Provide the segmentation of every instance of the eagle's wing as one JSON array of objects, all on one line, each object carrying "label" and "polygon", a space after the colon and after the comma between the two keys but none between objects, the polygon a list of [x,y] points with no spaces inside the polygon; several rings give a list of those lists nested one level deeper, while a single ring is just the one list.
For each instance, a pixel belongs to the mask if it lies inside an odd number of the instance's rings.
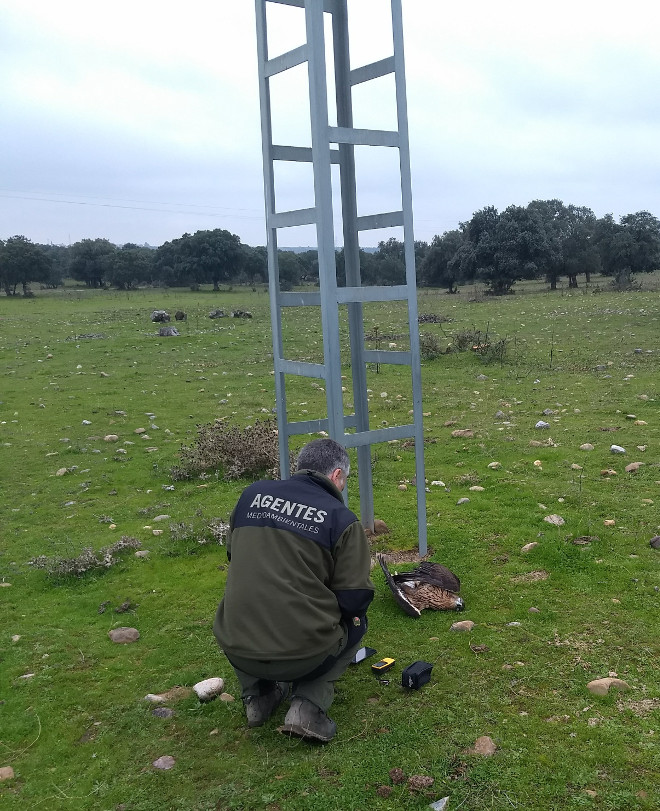
[{"label": "eagle's wing", "polygon": [[395,600],[404,611],[404,612],[413,617],[417,618],[421,616],[421,611],[413,605],[395,581],[388,568],[385,558],[381,553],[377,553],[376,557],[384,573],[386,581],[394,596]]},{"label": "eagle's wing", "polygon": [[438,563],[422,561],[417,568],[411,571],[397,573],[392,577],[397,584],[408,581],[413,581],[438,586],[443,589],[457,593],[460,591],[460,580],[452,571],[443,565]]}]

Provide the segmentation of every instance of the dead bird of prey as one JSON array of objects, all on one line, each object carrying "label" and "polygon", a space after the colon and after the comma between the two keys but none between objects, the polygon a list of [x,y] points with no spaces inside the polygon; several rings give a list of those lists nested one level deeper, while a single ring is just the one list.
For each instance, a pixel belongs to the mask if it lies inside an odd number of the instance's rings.
[{"label": "dead bird of prey", "polygon": [[457,593],[460,589],[460,580],[453,572],[441,564],[424,561],[411,571],[391,574],[388,568],[385,556],[379,552],[376,557],[384,573],[387,583],[400,607],[410,616],[419,617],[423,609],[463,611],[465,607],[464,601]]}]

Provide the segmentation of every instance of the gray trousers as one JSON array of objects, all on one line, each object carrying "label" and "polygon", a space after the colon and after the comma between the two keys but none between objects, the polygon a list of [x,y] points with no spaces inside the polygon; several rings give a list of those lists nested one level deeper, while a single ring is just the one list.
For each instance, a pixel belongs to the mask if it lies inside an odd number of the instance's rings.
[{"label": "gray trousers", "polygon": [[[347,647],[347,631],[342,640],[330,650],[311,658],[285,661],[259,661],[231,655],[230,662],[242,689],[242,698],[258,695],[263,695],[273,689],[275,682],[292,682],[292,695],[307,699],[326,712],[331,705],[334,697],[334,683],[343,675],[361,644],[361,639]],[[316,670],[322,670],[319,676]]]}]

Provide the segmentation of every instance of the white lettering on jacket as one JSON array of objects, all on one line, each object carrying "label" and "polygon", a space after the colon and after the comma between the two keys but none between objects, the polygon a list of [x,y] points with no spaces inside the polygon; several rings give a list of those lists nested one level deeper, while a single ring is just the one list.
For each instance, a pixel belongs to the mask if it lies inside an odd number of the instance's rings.
[{"label": "white lettering on jacket", "polygon": [[257,493],[249,507],[252,508],[263,508],[289,516],[293,515],[297,518],[301,517],[305,521],[313,521],[316,523],[323,523],[327,515],[327,511],[318,509],[308,505],[272,497],[270,494],[265,494]]}]

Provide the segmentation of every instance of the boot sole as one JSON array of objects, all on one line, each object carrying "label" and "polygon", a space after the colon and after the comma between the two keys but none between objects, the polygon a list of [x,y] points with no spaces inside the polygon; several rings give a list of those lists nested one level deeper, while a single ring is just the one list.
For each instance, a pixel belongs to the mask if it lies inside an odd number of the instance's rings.
[{"label": "boot sole", "polygon": [[303,739],[320,743],[327,743],[334,737],[335,733],[329,736],[324,736],[300,725],[294,724],[286,724],[278,729],[283,734],[291,736],[299,737]]}]

